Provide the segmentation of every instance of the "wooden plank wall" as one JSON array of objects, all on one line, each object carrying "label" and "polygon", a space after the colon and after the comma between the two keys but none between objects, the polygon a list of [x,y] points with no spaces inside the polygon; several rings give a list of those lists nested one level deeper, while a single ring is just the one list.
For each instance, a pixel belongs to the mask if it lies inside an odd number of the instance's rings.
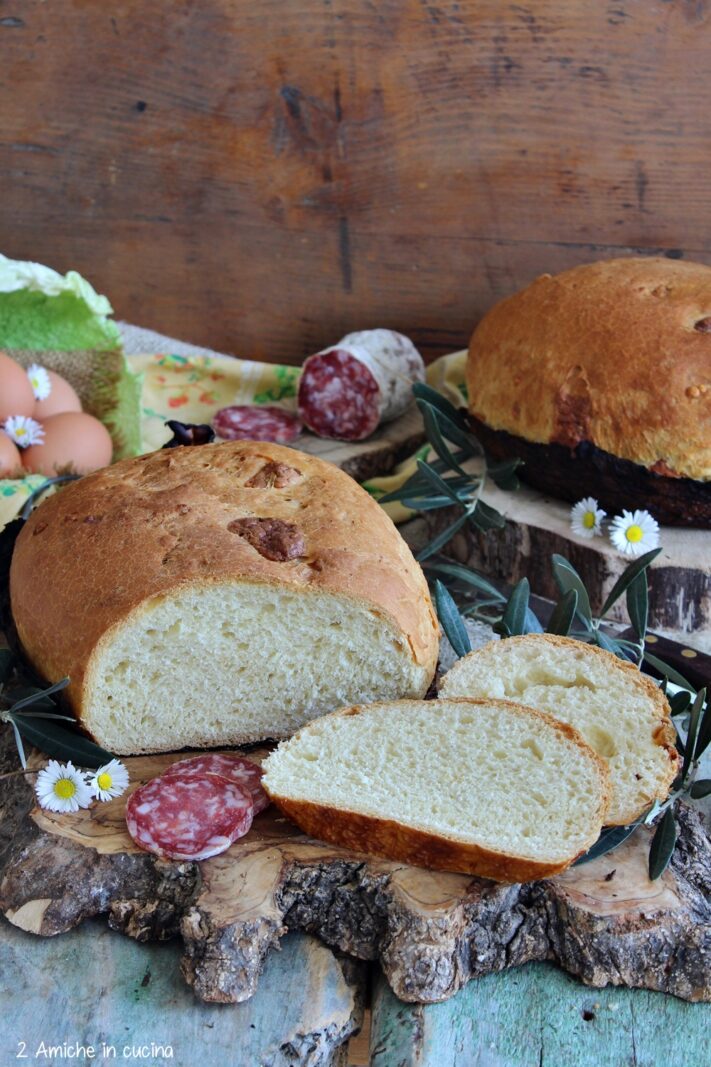
[{"label": "wooden plank wall", "polygon": [[80,270],[110,296],[120,317],[191,341],[244,355],[295,362],[348,329],[387,324],[411,334],[430,356],[462,346],[476,320],[493,302],[544,271],[638,250],[710,261],[711,5],[707,0],[332,0],[0,0],[0,248],[7,254]]}]

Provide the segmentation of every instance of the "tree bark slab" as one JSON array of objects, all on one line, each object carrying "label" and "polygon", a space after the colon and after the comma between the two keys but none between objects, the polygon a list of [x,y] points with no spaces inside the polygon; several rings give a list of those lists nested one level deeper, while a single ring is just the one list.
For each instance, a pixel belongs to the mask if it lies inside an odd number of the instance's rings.
[{"label": "tree bark slab", "polygon": [[[236,1003],[253,996],[268,953],[288,930],[305,930],[346,955],[380,962],[392,990],[403,1000],[426,1003],[448,999],[471,979],[535,960],[552,960],[591,986],[624,985],[664,991],[690,1001],[711,1001],[711,845],[698,812],[686,806],[679,811],[680,836],[671,865],[659,881],[650,882],[646,872],[649,832],[641,829],[616,852],[544,882],[510,886],[452,873],[432,872],[330,846],[308,838],[272,807],[257,817],[249,834],[220,856],[198,864],[162,861],[138,849],[126,834],[123,797],[73,815],[57,815],[34,808],[31,787],[20,777],[3,781],[0,821],[6,844],[0,863],[0,909],[14,926],[44,937],[63,933],[91,916],[107,914],[109,925],[138,940],[183,938],[182,973],[202,1001]],[[176,757],[167,755],[126,759],[133,787],[161,772]],[[265,748],[250,755],[261,759]]]},{"label": "tree bark slab", "polygon": [[[507,520],[505,528],[484,534],[464,527],[442,549],[443,553],[492,577],[514,584],[527,576],[534,592],[549,599],[559,599],[550,563],[553,552],[566,556],[578,570],[590,594],[593,610],[599,610],[614,583],[631,560],[618,553],[607,537],[601,536],[588,540],[576,537],[570,529],[570,505],[543,495],[536,489],[523,485],[516,491],[502,491],[488,483],[481,498],[502,513]],[[707,530],[661,527],[659,540],[664,550],[648,569],[649,591],[649,627],[657,633],[703,652],[711,652],[711,536]],[[454,511],[443,509],[427,513],[428,539],[432,538],[453,521]],[[623,597],[611,614],[613,621],[628,622]],[[584,497],[587,491],[582,483],[579,496]]]}]

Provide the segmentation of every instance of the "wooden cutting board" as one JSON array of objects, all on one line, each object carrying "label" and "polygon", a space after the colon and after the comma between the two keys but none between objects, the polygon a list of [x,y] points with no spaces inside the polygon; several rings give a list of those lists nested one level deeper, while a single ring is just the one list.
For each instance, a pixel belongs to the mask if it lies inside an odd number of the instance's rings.
[{"label": "wooden cutting board", "polygon": [[[472,978],[534,960],[552,959],[590,985],[621,984],[665,991],[688,1000],[711,1000],[711,903],[706,895],[711,874],[711,845],[696,811],[685,807],[680,810],[680,839],[669,870],[654,884],[646,877],[649,831],[641,830],[614,853],[545,882],[508,886],[454,873],[433,872],[341,849],[309,839],[272,807],[257,818],[250,833],[222,855],[198,864],[162,861],[136,848],[124,829],[124,797],[73,815],[56,815],[34,808],[30,785],[20,776],[4,779],[0,805],[0,827],[11,842],[0,877],[0,909],[14,926],[46,937],[63,933],[87,918],[105,913],[111,926],[139,940],[183,938],[182,974],[203,1001],[240,1003],[253,995],[267,955],[287,930],[306,931],[353,957],[379,960],[391,988],[403,1000],[426,1003],[447,999]],[[127,758],[132,788],[163,771],[176,755]],[[249,755],[260,760],[267,750],[259,749]],[[9,734],[3,739],[7,753],[12,744]]]}]

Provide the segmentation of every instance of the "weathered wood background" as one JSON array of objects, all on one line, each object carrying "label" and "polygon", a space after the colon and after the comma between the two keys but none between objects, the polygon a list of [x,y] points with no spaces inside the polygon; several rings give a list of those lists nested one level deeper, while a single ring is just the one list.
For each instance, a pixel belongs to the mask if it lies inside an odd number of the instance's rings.
[{"label": "weathered wood background", "polygon": [[711,126],[711,4],[706,0],[540,0],[507,4],[497,0],[271,0],[264,4],[236,0],[51,0],[3,0],[0,4],[0,247],[6,254],[79,269],[110,295],[119,317],[222,350],[292,363],[349,329],[386,324],[410,333],[430,356],[462,346],[479,316],[496,300],[546,270],[554,271],[591,259],[641,250],[711,261],[709,157]]}]

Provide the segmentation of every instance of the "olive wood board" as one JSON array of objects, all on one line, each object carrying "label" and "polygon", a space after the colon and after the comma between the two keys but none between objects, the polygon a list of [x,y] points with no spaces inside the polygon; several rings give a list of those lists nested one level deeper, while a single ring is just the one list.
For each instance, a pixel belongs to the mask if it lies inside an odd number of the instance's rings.
[{"label": "olive wood board", "polygon": [[[691,1001],[711,1000],[711,844],[698,812],[682,805],[679,815],[680,835],[670,867],[658,881],[650,882],[646,873],[650,832],[642,828],[615,852],[546,881],[521,885],[498,884],[462,874],[429,871],[353,852],[307,838],[272,806],[256,818],[250,833],[221,855],[200,863],[164,861],[138,849],[127,834],[124,819],[125,796],[72,815],[57,815],[35,808],[32,788],[21,775],[0,781],[0,857],[7,841],[0,877],[0,909],[13,925],[43,937],[63,933],[89,917],[106,914],[110,926],[138,940],[183,938],[182,974],[200,999],[212,1002],[241,1002],[253,995],[269,952],[288,930],[314,934],[331,947],[361,960],[379,960],[391,988],[402,1000],[420,1003],[444,1001],[473,978],[535,960],[552,960],[590,985],[618,984],[660,990]],[[126,759],[133,788],[164,770],[177,756],[155,755]],[[261,748],[248,754],[258,760],[269,750]],[[4,733],[6,754],[13,744],[8,730]]]}]

